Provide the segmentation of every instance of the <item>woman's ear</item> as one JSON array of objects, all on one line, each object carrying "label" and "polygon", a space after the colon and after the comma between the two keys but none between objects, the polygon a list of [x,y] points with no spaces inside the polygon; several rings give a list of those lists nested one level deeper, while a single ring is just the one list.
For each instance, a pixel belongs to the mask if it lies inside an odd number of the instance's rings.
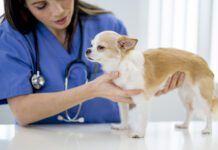
[{"label": "woman's ear", "polygon": [[118,47],[122,50],[128,51],[134,49],[138,41],[139,40],[131,38],[123,36],[119,38],[117,42],[118,43]]}]

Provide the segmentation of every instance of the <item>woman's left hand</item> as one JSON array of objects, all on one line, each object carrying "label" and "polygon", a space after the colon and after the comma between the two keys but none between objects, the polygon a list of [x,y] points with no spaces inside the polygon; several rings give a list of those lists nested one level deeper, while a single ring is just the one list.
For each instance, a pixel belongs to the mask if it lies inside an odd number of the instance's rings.
[{"label": "woman's left hand", "polygon": [[168,92],[176,88],[177,88],[182,85],[183,82],[185,78],[185,73],[183,72],[177,72],[173,74],[173,76],[168,79],[165,86],[164,87],[164,88],[155,93],[155,96],[159,96]]}]

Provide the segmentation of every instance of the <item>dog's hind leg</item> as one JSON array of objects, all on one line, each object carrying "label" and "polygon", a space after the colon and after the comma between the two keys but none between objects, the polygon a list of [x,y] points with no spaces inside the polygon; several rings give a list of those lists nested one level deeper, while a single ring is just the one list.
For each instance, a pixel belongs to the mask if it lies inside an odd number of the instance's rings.
[{"label": "dog's hind leg", "polygon": [[175,127],[178,128],[182,129],[186,129],[188,128],[193,115],[193,99],[192,90],[188,88],[190,87],[188,86],[183,86],[179,88],[178,91],[179,96],[181,101],[185,108],[186,114],[186,116],[184,122],[181,124],[176,124]]},{"label": "dog's hind leg", "polygon": [[186,111],[186,116],[184,122],[181,124],[176,124],[175,127],[178,128],[183,129],[187,129],[188,128],[193,115],[193,111],[190,104],[186,103],[184,104]]},{"label": "dog's hind leg", "polygon": [[202,134],[211,134],[212,130],[212,117],[211,112],[206,112],[206,125],[204,129],[202,130]]},{"label": "dog's hind leg", "polygon": [[202,107],[206,117],[206,125],[204,129],[202,130],[202,134],[210,134],[212,131],[212,111],[213,101],[214,87],[214,83],[213,78],[204,78],[199,81],[199,83],[198,98],[201,102],[203,107]]}]

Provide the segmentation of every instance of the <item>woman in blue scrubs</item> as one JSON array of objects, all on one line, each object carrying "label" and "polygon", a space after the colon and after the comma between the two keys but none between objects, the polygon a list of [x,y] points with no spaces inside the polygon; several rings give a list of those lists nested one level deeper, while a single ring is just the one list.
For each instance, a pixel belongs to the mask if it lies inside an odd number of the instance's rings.
[{"label": "woman in blue scrubs", "polygon": [[[103,73],[99,65],[89,62],[84,55],[86,48],[90,47],[91,41],[97,33],[106,30],[112,30],[122,34],[126,34],[126,30],[121,21],[115,18],[111,13],[78,0],[5,0],[5,18],[0,27],[0,104],[4,104],[8,103],[17,121],[21,125],[26,125],[34,123],[40,124],[63,123],[68,122],[58,119],[58,116],[65,116],[64,111],[68,109],[69,115],[73,117],[77,112],[78,108],[77,104],[83,103],[78,117],[85,117],[85,123],[97,123],[120,122],[118,107],[116,102],[122,102],[131,103],[131,96],[139,94],[141,89],[129,90],[124,90],[114,85],[111,81],[119,77],[119,73],[115,72],[102,75]],[[64,90],[65,88],[64,83],[66,66],[74,60],[78,59],[80,51],[82,51],[82,60],[89,68],[91,77],[89,82],[85,84],[84,74],[79,70],[70,74],[68,90]],[[36,61],[35,40],[32,32],[36,32],[37,42],[37,46],[39,50],[40,66],[40,71],[45,79],[45,84],[41,89],[37,90],[33,88],[30,80],[36,69]],[[159,95],[175,88],[180,85],[184,78],[184,74],[178,72],[168,80],[170,81],[165,88],[156,94]],[[78,24],[80,18],[82,26]]]}]

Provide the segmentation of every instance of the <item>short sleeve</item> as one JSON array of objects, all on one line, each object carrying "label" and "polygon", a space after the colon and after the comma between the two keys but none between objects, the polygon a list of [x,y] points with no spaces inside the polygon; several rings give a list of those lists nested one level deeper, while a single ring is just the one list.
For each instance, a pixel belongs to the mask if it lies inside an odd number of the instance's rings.
[{"label": "short sleeve", "polygon": [[8,29],[4,28],[1,24],[0,31],[0,104],[5,104],[7,103],[7,99],[13,97],[20,95],[29,94],[33,92],[32,87],[30,81],[31,74],[32,69],[27,47],[24,43],[23,39],[17,37],[19,36],[14,33],[6,31],[4,31]]}]

